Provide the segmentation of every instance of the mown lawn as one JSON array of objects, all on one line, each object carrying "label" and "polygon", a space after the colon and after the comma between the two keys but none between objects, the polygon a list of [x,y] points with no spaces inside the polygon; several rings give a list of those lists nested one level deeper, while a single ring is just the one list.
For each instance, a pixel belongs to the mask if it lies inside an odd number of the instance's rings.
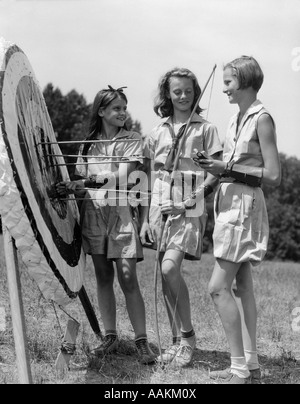
[{"label": "mown lawn", "polygon": [[[66,324],[68,317],[63,311],[56,307],[58,321],[52,303],[45,301],[33,281],[28,276],[21,264],[21,277],[32,372],[35,384],[44,384],[205,384],[209,383],[208,370],[226,367],[229,363],[228,347],[219,319],[215,312],[211,299],[207,292],[207,286],[214,263],[213,257],[206,253],[200,263],[185,262],[183,269],[189,288],[192,305],[192,315],[198,341],[196,353],[191,367],[181,370],[175,370],[168,367],[163,369],[158,366],[143,366],[138,363],[133,340],[134,335],[126,312],[124,299],[117,282],[115,286],[118,305],[118,324],[121,340],[119,352],[102,359],[92,359],[90,352],[99,342],[94,335],[78,299],[68,306],[65,310],[82,324],[77,339],[77,350],[71,362],[71,370],[63,376],[56,373],[54,365],[61,343],[61,336]],[[300,264],[276,262],[265,262],[261,267],[254,270],[254,279],[259,313],[258,344],[265,384],[300,384],[300,332],[292,329],[293,311],[296,307],[300,307]],[[6,280],[6,269],[1,237],[0,242],[0,308],[6,308],[6,332],[0,332],[0,384],[18,383],[18,376],[15,362],[14,345]],[[138,266],[140,284],[146,305],[148,332],[151,345],[157,352],[157,345],[155,332],[153,271],[155,253],[145,249],[145,261]],[[159,320],[161,340],[163,348],[167,347],[171,336],[164,306],[160,299],[159,306]],[[85,286],[98,315],[94,275],[91,260],[87,261]]]}]

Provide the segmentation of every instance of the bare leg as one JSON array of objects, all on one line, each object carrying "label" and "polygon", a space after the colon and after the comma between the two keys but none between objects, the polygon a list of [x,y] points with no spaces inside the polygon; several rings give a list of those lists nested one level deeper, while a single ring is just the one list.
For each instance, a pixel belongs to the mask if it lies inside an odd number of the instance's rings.
[{"label": "bare leg", "polygon": [[[165,296],[167,300],[167,308],[172,330],[173,330],[177,333],[180,329],[187,332],[192,330],[193,326],[191,320],[190,300],[187,286],[181,274],[180,270],[184,255],[182,252],[175,250],[168,250],[164,255],[162,262],[163,282],[163,288]],[[176,336],[181,334],[177,334]]]},{"label": "bare leg", "polygon": [[[175,338],[180,337],[181,333],[181,321],[178,312],[177,308],[178,302],[174,299],[172,294],[164,277],[162,277],[162,287],[164,299],[166,307],[167,313],[171,327],[173,338]],[[164,257],[164,253],[162,253],[160,259],[160,265],[162,265],[163,257]]]},{"label": "bare leg", "polygon": [[240,264],[238,264],[218,259],[217,259],[212,277],[209,286],[209,290],[214,302],[216,309],[220,316],[227,338],[230,347],[231,357],[244,357],[244,353],[241,318],[240,313],[235,298],[233,297],[232,286],[234,280],[240,268]]},{"label": "bare leg", "polygon": [[138,338],[142,336],[146,336],[146,324],[145,307],[143,298],[141,294],[140,289],[138,282],[136,270],[136,259],[118,259],[117,262],[118,277],[121,288],[125,296],[128,314],[134,330],[136,338]]},{"label": "bare leg", "polygon": [[237,275],[236,279],[236,283],[237,289],[234,291],[237,303],[240,310],[242,320],[243,338],[244,349],[252,352],[257,350],[256,342],[257,338],[257,311],[254,293],[253,288],[253,283],[251,267],[251,263],[243,263]]},{"label": "bare leg", "polygon": [[114,276],[114,270],[113,263],[108,261],[104,255],[93,255],[92,257],[94,265],[97,282],[97,291],[99,308],[104,326],[106,331],[116,331],[116,304],[114,292],[113,288]]}]

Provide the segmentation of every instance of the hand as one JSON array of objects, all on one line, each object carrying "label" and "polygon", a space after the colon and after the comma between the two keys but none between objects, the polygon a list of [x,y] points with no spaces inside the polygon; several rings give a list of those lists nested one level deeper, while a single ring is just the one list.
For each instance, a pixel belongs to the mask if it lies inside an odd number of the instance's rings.
[{"label": "hand", "polygon": [[96,184],[104,184],[106,180],[107,181],[110,181],[113,177],[114,179],[114,175],[111,171],[105,170],[100,173],[96,175],[92,176],[93,178],[94,176]]},{"label": "hand", "polygon": [[180,204],[176,204],[176,206],[172,200],[169,200],[162,203],[161,212],[164,215],[171,215],[176,216],[181,214],[185,212],[185,206],[183,202]]},{"label": "hand", "polygon": [[140,237],[142,245],[147,246],[152,246],[152,245],[154,242],[154,240],[152,232],[150,226],[148,222],[144,222],[141,228],[140,235]]},{"label": "hand", "polygon": [[226,168],[226,163],[220,160],[215,160],[210,157],[206,159],[202,159],[198,157],[194,157],[193,160],[195,164],[211,174],[217,177],[222,174],[223,174]]}]

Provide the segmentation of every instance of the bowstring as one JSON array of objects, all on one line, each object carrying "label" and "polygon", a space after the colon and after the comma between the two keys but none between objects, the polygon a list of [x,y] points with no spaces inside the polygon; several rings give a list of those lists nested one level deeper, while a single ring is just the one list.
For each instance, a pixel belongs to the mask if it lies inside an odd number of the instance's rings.
[{"label": "bowstring", "polygon": [[[181,286],[182,281],[180,278],[180,282],[176,296],[174,308],[172,315],[172,322],[171,329],[173,329],[173,328],[176,323],[176,313],[178,305],[179,297]],[[206,116],[206,120],[208,120],[208,118],[211,102],[213,89],[214,87],[215,74],[216,70],[214,70],[213,73],[212,79],[210,92],[208,106]],[[180,271],[181,273],[183,269],[182,267],[184,262],[184,258],[183,258]],[[172,296],[171,290],[168,284],[167,283],[167,288],[168,288],[171,295]]]}]

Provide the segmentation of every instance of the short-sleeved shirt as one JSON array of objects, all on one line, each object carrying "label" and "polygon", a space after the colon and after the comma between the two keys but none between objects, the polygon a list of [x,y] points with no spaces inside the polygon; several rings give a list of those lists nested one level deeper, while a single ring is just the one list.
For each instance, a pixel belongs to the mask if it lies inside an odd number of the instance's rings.
[{"label": "short-sleeved shirt", "polygon": [[[172,118],[169,118],[153,129],[145,141],[145,157],[152,159],[152,163],[156,180],[153,187],[151,205],[149,215],[149,221],[155,240],[157,240],[161,227],[161,210],[160,205],[167,188],[166,184],[163,179],[165,163],[173,142],[174,132],[172,126]],[[185,213],[175,216],[169,216],[162,236],[161,251],[172,249],[180,251],[184,253],[186,259],[200,259],[202,251],[203,238],[207,216],[205,211],[199,215],[189,216]],[[184,173],[190,173],[199,174],[203,179],[203,169],[197,167],[192,159],[198,151],[206,151],[210,156],[222,151],[222,146],[220,142],[216,127],[201,117],[197,114],[195,114],[186,135],[180,155],[178,170]],[[158,248],[155,242],[154,248]]]},{"label": "short-sleeved shirt", "polygon": [[[117,172],[119,168],[119,163],[123,161],[131,161],[141,163],[143,162],[142,156],[143,152],[142,139],[138,133],[121,129],[112,140],[100,142],[92,143],[87,153],[88,157],[86,158],[82,157],[83,146],[81,147],[78,158],[76,168],[76,174],[86,178],[104,171]],[[81,164],[86,162],[91,164]],[[114,160],[118,160],[118,162],[114,162]]]},{"label": "short-sleeved shirt", "polygon": [[[194,114],[183,145],[180,155],[178,170],[183,171],[202,171],[202,169],[194,164],[192,159],[198,151],[204,150],[210,155],[214,155],[214,154],[222,151],[222,146],[220,142],[217,130],[215,126],[197,114]],[[172,123],[172,118],[170,117],[154,128],[150,134],[146,138],[145,144],[146,144],[144,153],[145,157],[152,158],[154,170],[156,172],[163,169],[167,157],[170,150],[171,150],[173,138]]]},{"label": "short-sleeved shirt", "polygon": [[[81,210],[81,222],[83,246],[85,253],[93,255],[105,255],[107,259],[114,260],[121,258],[142,260],[143,256],[142,246],[139,237],[139,223],[138,212],[136,208],[131,207],[128,201],[126,192],[110,192],[104,186],[104,189],[95,190],[91,189],[87,191]],[[119,164],[125,161],[137,163],[137,171],[143,161],[142,154],[142,139],[140,135],[134,132],[121,129],[115,137],[111,140],[92,143],[88,151],[86,156],[83,156],[83,146],[81,149],[77,161],[76,170],[76,174],[86,178],[100,173],[105,171],[113,172],[117,172],[119,168]],[[111,204],[106,204],[112,194],[116,203],[116,207]],[[121,199],[126,199],[125,204],[121,204]],[[116,202],[117,197],[120,203]]]}]

